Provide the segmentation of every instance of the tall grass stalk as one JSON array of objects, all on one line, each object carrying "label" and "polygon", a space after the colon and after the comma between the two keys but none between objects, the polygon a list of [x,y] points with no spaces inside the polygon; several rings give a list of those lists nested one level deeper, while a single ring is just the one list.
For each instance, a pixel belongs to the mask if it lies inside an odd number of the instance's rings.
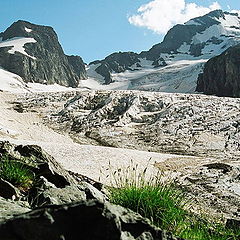
[{"label": "tall grass stalk", "polygon": [[163,229],[171,232],[175,235],[186,239],[199,240],[235,240],[240,239],[240,230],[238,234],[232,230],[226,229],[222,223],[216,222],[213,218],[200,216],[190,212],[191,204],[191,200],[187,199],[185,193],[176,186],[174,179],[165,176],[163,172],[159,172],[155,175],[151,175],[147,174],[148,166],[142,171],[138,171],[138,165],[135,165],[131,162],[129,166],[125,168],[118,168],[117,170],[113,170],[111,166],[109,166],[111,184],[109,197],[111,202],[128,208],[136,212],[149,219],[155,225]]},{"label": "tall grass stalk", "polygon": [[34,174],[27,165],[19,161],[13,160],[6,156],[2,156],[4,157],[1,157],[0,166],[0,177],[5,180],[9,182],[20,189],[21,190],[25,191],[29,189],[32,185],[35,177]]}]

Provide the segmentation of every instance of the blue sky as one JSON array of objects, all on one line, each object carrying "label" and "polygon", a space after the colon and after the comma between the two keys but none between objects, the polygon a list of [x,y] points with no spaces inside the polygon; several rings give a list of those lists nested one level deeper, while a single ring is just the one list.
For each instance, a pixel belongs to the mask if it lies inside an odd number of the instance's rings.
[{"label": "blue sky", "polygon": [[[35,0],[1,0],[1,5],[0,14],[1,18],[0,31],[3,31],[15,21],[20,19],[29,21],[33,23],[52,26],[57,33],[62,46],[67,54],[81,55],[86,63],[97,59],[101,59],[105,57],[109,54],[118,51],[133,51],[138,52],[149,49],[152,45],[162,41],[164,34],[171,24],[186,20],[190,15],[198,11],[203,12],[212,7],[216,7],[216,1],[208,0],[116,0],[43,0],[39,1]],[[240,10],[240,5],[239,0],[218,0],[217,3],[223,10],[234,9]],[[185,4],[186,9],[182,9],[185,13],[174,14],[170,5],[175,6],[174,2]],[[159,12],[165,12],[166,19],[162,19]],[[165,1],[167,5],[161,6]],[[189,5],[189,3],[195,3],[195,5]],[[139,7],[142,11],[138,12]]]}]

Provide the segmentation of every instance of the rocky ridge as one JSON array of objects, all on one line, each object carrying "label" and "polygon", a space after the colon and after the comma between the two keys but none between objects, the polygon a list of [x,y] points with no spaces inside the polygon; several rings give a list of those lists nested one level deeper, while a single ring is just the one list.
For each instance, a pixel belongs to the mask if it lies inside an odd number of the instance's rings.
[{"label": "rocky ridge", "polygon": [[[103,60],[90,63],[88,71],[88,76],[101,84],[106,84],[117,83],[119,84],[112,84],[112,89],[134,89],[151,91],[172,92],[181,92],[186,93],[195,91],[198,74],[202,72],[203,64],[209,59],[220,54],[230,47],[240,43],[239,33],[240,25],[240,18],[237,13],[228,13],[218,9],[203,16],[195,18],[183,24],[179,24],[170,29],[162,42],[153,46],[149,51],[145,51],[138,54],[131,52],[124,52],[114,53],[110,55]],[[186,67],[182,67],[183,61]],[[173,78],[177,75],[177,79]],[[194,86],[193,88],[188,86]],[[187,70],[188,74],[185,73]]]},{"label": "rocky ridge", "polygon": [[[59,41],[56,33],[52,27],[37,25],[24,21],[20,20],[13,24],[1,34],[0,51],[0,66],[6,70],[20,76],[26,82],[33,82],[45,84],[52,84],[56,83],[64,86],[77,87],[80,79],[86,79],[86,74],[85,65],[82,59],[78,56],[69,56],[65,55]],[[22,40],[22,49],[17,47]]]}]

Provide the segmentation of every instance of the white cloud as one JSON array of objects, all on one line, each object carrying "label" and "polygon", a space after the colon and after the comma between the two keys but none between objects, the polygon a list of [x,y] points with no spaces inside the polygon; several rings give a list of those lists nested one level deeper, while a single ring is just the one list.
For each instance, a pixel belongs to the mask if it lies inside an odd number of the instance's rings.
[{"label": "white cloud", "polygon": [[141,27],[145,27],[157,33],[161,34],[165,33],[174,25],[178,23],[184,23],[192,18],[200,16],[206,14],[211,11],[218,9],[222,9],[218,2],[214,2],[208,7],[199,6],[195,3],[186,3],[185,0],[153,0],[148,3],[143,5],[138,9],[138,13],[129,17],[128,16],[128,21],[133,25]]}]

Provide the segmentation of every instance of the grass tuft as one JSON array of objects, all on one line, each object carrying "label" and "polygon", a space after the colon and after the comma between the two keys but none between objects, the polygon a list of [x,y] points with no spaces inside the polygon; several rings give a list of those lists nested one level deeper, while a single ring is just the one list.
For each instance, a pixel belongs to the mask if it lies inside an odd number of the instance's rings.
[{"label": "grass tuft", "polygon": [[138,166],[133,166],[132,164],[125,169],[120,168],[109,174],[112,180],[109,197],[111,202],[128,208],[136,212],[149,219],[155,225],[172,233],[177,236],[185,239],[200,240],[235,240],[240,239],[240,231],[235,232],[230,229],[226,229],[223,223],[217,221],[209,216],[197,215],[190,211],[191,205],[191,201],[187,199],[185,193],[177,187],[173,180],[171,180],[159,172],[156,176],[146,176],[147,167],[141,172],[138,171]]},{"label": "grass tuft", "polygon": [[9,182],[20,189],[21,190],[25,191],[29,189],[32,185],[34,180],[34,173],[30,170],[28,166],[21,162],[14,160],[8,158],[10,157],[6,156],[1,157],[0,166],[0,177],[5,180]]}]

